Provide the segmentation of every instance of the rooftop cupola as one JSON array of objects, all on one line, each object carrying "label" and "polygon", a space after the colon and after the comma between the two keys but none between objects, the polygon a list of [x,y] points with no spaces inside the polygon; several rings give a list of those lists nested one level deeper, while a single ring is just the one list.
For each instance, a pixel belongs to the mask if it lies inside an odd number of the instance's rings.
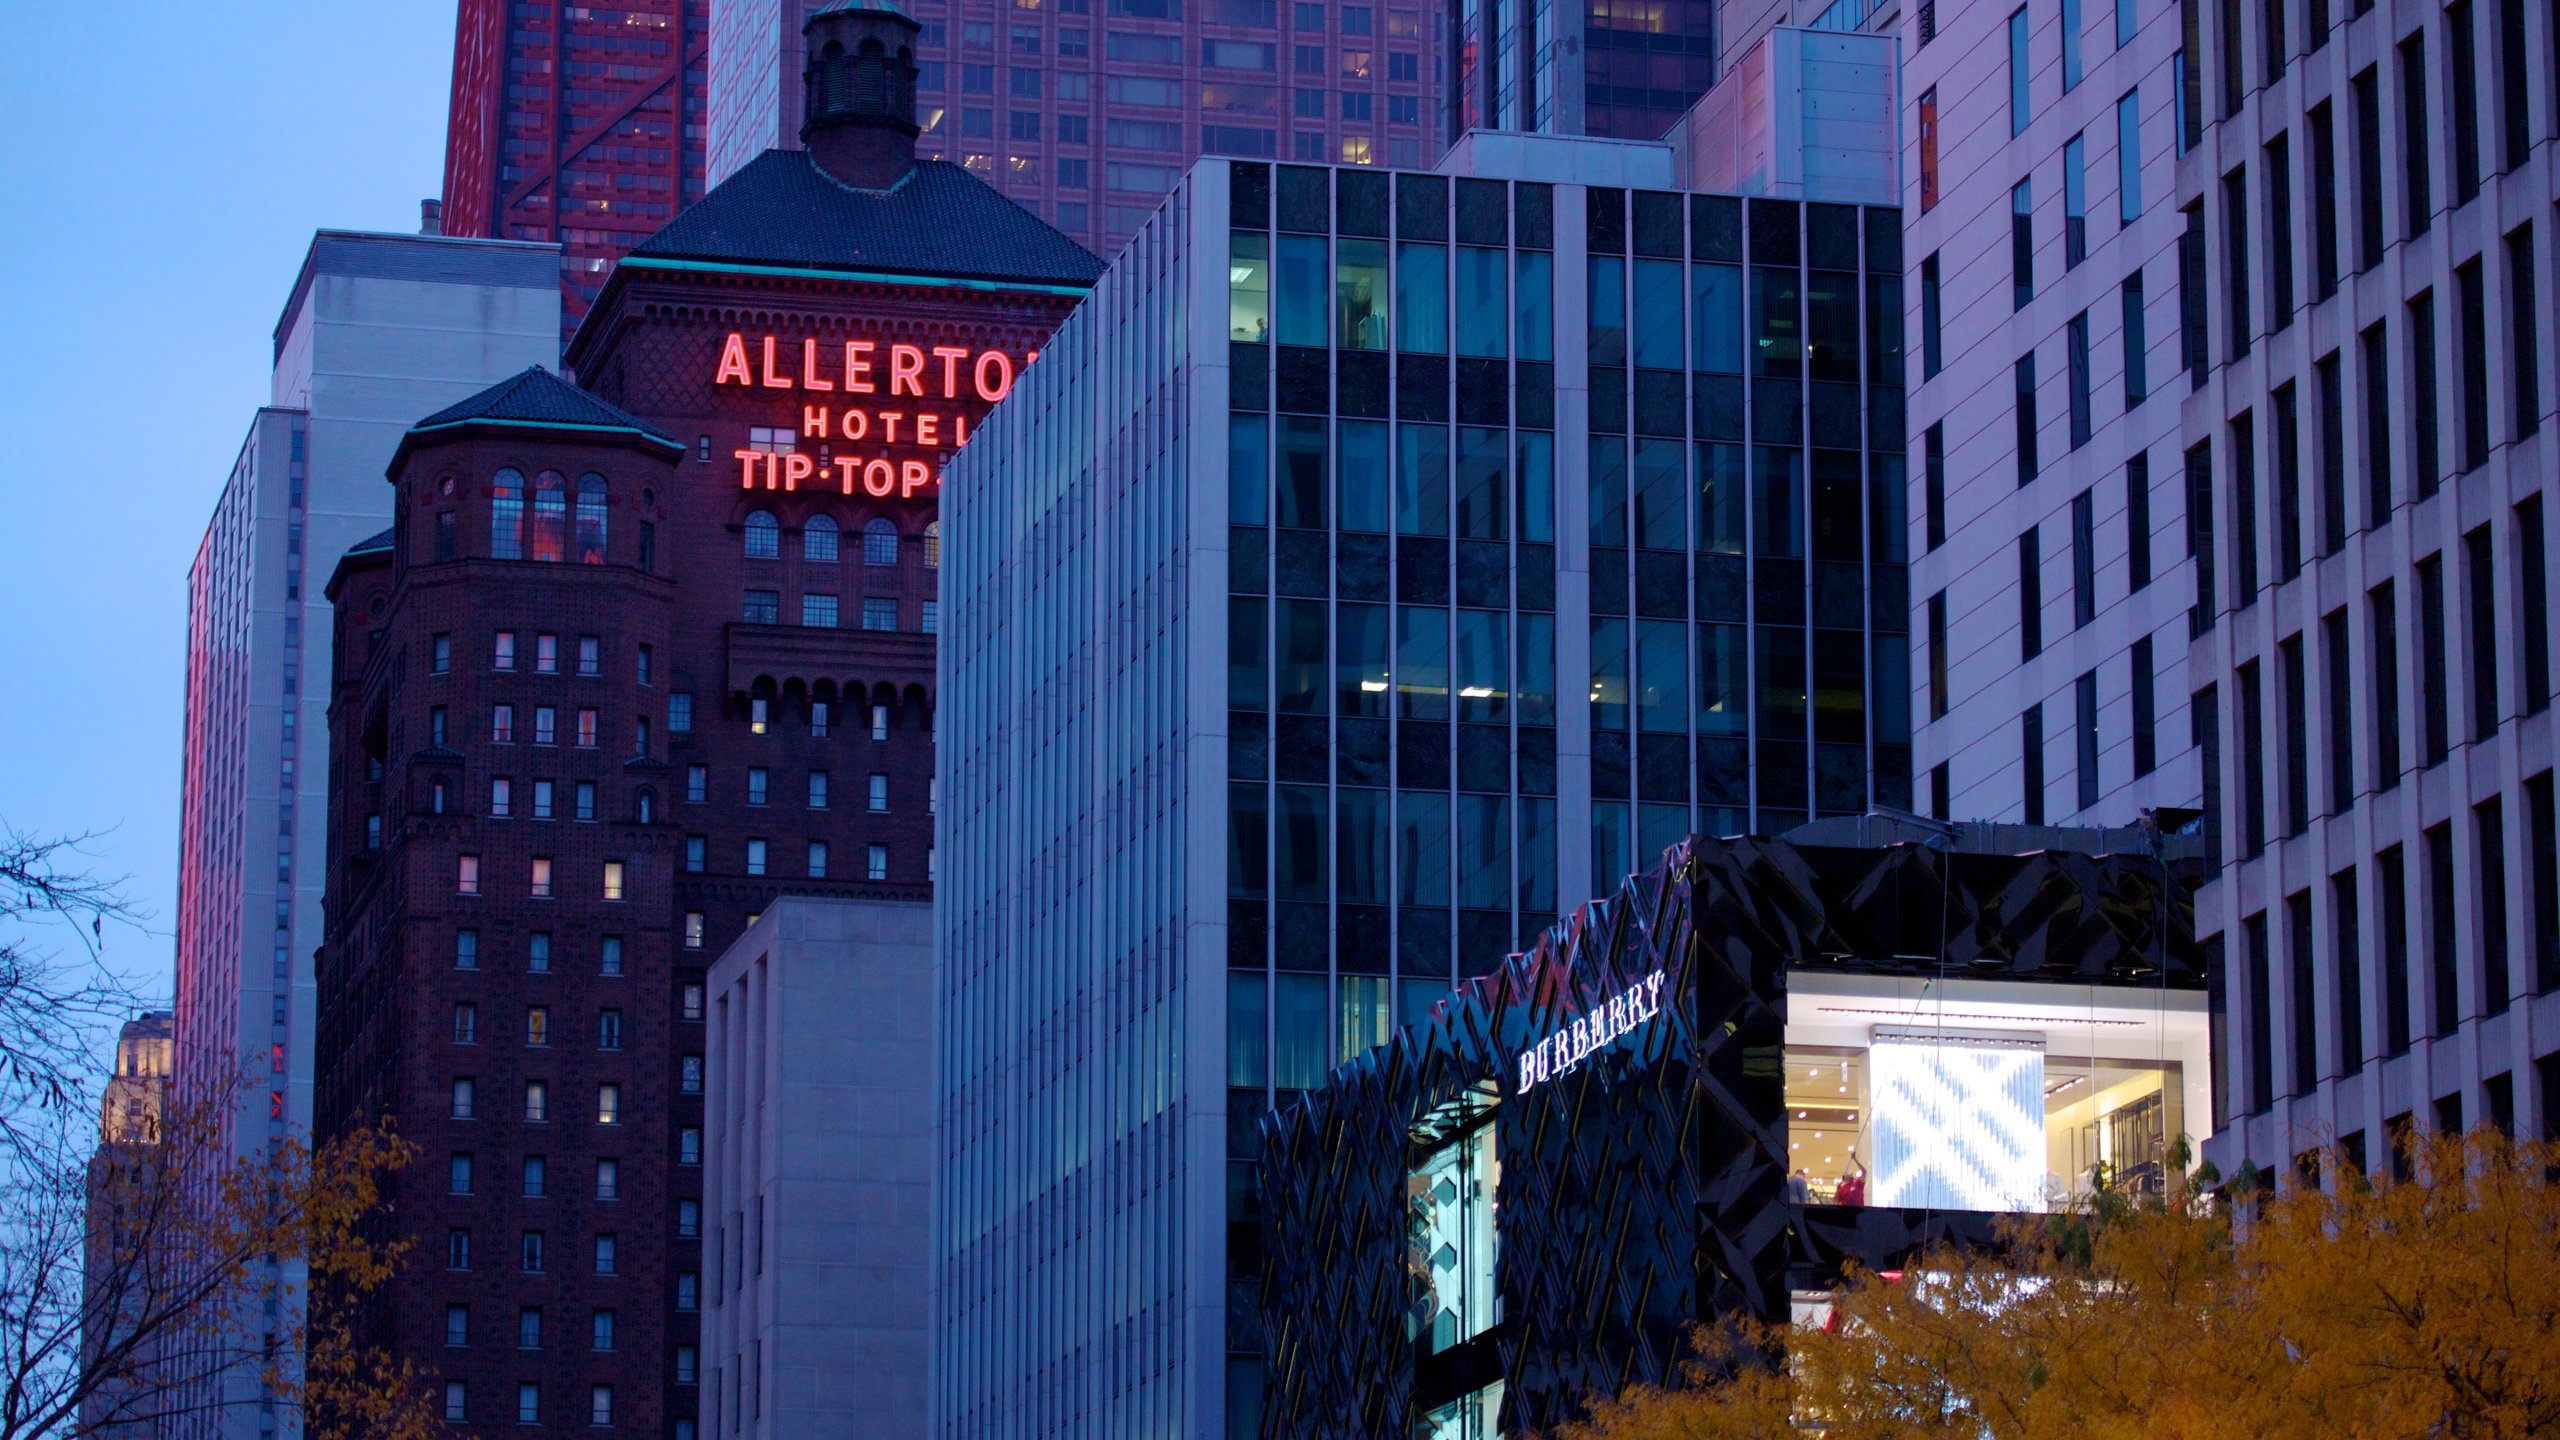
[{"label": "rooftop cupola", "polygon": [[810,15],[805,24],[805,103],[801,142],[819,168],[840,183],[859,189],[884,190],[893,187],[914,168],[917,135],[915,42],[922,27],[887,0],[842,0]]}]

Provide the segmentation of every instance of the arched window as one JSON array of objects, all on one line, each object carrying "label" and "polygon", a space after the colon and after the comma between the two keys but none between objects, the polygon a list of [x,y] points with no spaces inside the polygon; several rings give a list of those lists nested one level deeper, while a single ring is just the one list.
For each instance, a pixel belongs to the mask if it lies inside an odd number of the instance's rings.
[{"label": "arched window", "polygon": [[929,569],[939,569],[940,529],[938,520],[928,523],[923,533],[924,564]]},{"label": "arched window", "polygon": [[758,510],[748,514],[744,523],[744,553],[747,558],[779,558],[780,530],[775,517],[769,512]]},{"label": "arched window", "polygon": [[524,526],[524,480],[519,471],[508,468],[496,472],[491,485],[491,536],[490,552],[491,558],[513,560],[523,558]]},{"label": "arched window", "polygon": [[575,507],[575,559],[580,564],[604,564],[606,559],[608,482],[599,473],[587,472],[578,480]]},{"label": "arched window", "polygon": [[565,558],[567,544],[568,504],[565,476],[554,469],[538,473],[534,484],[531,559],[544,562],[559,562]]},{"label": "arched window", "polygon": [[803,546],[804,560],[833,564],[839,560],[839,526],[830,516],[818,514],[810,517],[806,523],[803,534]]},{"label": "arched window", "polygon": [[894,524],[886,518],[876,517],[865,523],[863,531],[863,557],[865,565],[880,566],[894,566],[898,560],[899,536]]}]

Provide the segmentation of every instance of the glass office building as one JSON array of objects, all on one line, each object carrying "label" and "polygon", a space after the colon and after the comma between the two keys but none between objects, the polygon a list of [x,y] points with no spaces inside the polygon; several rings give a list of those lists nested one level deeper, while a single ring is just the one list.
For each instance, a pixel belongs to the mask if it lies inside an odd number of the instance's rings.
[{"label": "glass office building", "polygon": [[1436,174],[1201,161],[955,461],[947,491],[940,775],[943,1159],[938,1424],[944,1434],[1047,1433],[1068,1422],[1186,1434],[1251,1433],[1261,1387],[1254,1123],[1275,1098],[1298,1093],[1690,832],[1763,832],[1909,799],[1899,216],[1892,209],[1681,192],[1670,145],[1473,135]]}]

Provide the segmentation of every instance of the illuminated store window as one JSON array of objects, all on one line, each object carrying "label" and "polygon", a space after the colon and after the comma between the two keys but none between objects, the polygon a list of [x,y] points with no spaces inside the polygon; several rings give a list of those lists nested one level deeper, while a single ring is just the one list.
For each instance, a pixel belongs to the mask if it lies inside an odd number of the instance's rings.
[{"label": "illuminated store window", "polygon": [[[1486,1081],[1422,1117],[1413,1136],[1425,1152],[1409,1178],[1411,1269],[1428,1280],[1428,1313],[1417,1341],[1423,1354],[1441,1353],[1490,1329],[1500,1318],[1500,1298],[1496,1287],[1498,1162],[1496,1147],[1494,1086]],[[1456,1435],[1493,1434],[1489,1429],[1448,1431]]]}]

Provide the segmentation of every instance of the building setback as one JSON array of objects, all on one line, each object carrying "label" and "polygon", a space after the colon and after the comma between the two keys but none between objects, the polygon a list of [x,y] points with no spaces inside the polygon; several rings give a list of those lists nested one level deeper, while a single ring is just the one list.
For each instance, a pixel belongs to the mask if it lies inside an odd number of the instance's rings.
[{"label": "building setback", "polygon": [[564,338],[597,299],[614,261],[702,195],[710,7],[708,0],[620,0],[611,8],[548,0],[462,0],[456,17],[441,223],[448,234],[558,243]]},{"label": "building setback", "polygon": [[1438,174],[1201,161],[954,467],[940,826],[952,874],[938,893],[944,1115],[937,1426],[944,1436],[1048,1433],[1066,1420],[1195,1435],[1251,1432],[1261,1376],[1254,1296],[1254,1117],[1547,929],[1563,911],[1693,830],[1758,831],[1907,800],[1897,214],[1888,208],[1682,193],[1673,146],[1478,134]]},{"label": "building setback", "polygon": [[741,171],[619,265],[569,350],[586,389],[532,369],[411,427],[391,468],[397,522],[339,565],[329,940],[321,968],[319,1130],[329,1134],[389,1113],[427,1154],[395,1180],[392,1206],[418,1247],[377,1308],[375,1338],[440,1385],[456,1422],[696,1436],[731,1372],[699,1349],[706,1248],[721,1232],[702,1209],[706,968],[782,894],[922,901],[933,875],[931,761],[940,465],[1024,370],[1100,267],[1092,256],[956,167],[913,159],[912,73],[892,62],[914,25],[889,11],[834,11],[812,23],[879,70],[837,77],[803,152],[776,152]]},{"label": "building setback", "polygon": [[[1099,8],[1089,0],[980,10],[943,0],[916,0],[923,153],[960,164],[1105,257],[1123,246],[1194,159],[1204,154],[1417,167],[1433,163],[1467,124],[1442,106],[1448,91],[1450,19],[1427,0],[1367,0],[1342,6],[1294,0],[1117,0]],[[716,183],[771,146],[791,145],[801,119],[802,21],[820,0],[725,0],[713,9],[709,170]]]},{"label": "building setback", "polygon": [[[381,471],[405,427],[418,416],[557,351],[556,250],[550,246],[324,230],[315,234],[273,335],[271,401],[255,414],[189,570],[187,664],[175,949],[174,1082],[190,1113],[222,1115],[223,1132],[187,1149],[249,1160],[311,1124],[313,954],[320,941],[328,773],[326,686],[315,670],[332,619],[312,571],[390,517]],[[183,1434],[243,1437],[296,1432],[299,1424],[258,1383],[263,1337],[243,1335],[240,1350],[219,1360],[199,1353],[177,1424]],[[298,1283],[284,1267],[262,1281]]]}]

